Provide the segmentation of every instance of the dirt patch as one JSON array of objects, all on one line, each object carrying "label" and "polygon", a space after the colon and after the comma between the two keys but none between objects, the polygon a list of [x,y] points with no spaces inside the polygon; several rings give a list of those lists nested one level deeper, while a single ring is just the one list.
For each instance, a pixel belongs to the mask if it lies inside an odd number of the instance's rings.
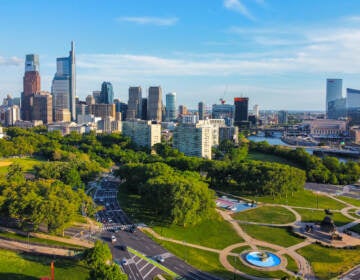
[{"label": "dirt patch", "polygon": [[6,161],[0,161],[0,167],[8,166],[12,164],[14,162]]}]

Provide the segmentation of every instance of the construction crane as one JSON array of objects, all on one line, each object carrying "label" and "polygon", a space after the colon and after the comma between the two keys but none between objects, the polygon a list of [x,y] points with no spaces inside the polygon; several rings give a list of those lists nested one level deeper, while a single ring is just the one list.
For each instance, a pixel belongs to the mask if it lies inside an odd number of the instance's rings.
[{"label": "construction crane", "polygon": [[226,103],[225,96],[227,92],[228,86],[229,85],[226,85],[222,98],[219,99],[219,101],[220,101],[222,105]]}]

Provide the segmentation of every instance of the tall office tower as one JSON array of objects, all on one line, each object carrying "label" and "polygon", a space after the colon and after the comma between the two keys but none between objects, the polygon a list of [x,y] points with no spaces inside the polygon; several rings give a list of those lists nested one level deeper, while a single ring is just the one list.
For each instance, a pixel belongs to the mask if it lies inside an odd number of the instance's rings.
[{"label": "tall office tower", "polygon": [[198,104],[198,108],[199,120],[204,120],[205,114],[205,103],[203,102],[199,102]]},{"label": "tall office tower", "polygon": [[93,94],[92,92],[95,102],[95,104],[97,104],[101,103],[101,91],[93,91]]},{"label": "tall office tower", "polygon": [[39,63],[39,56],[35,54],[26,55],[25,66],[25,72],[23,80],[23,91],[21,95],[21,119],[30,121],[32,116],[32,109],[31,98],[35,93],[39,93],[41,85],[40,86]]},{"label": "tall office tower", "polygon": [[346,90],[346,110],[350,125],[359,125],[360,123],[360,90],[348,88]]},{"label": "tall office tower", "polygon": [[76,92],[76,83],[75,60],[75,55],[74,44],[75,43],[71,42],[71,49],[68,57],[57,58],[57,73],[56,71],[52,84],[53,105],[54,115],[56,117],[56,110],[64,109],[68,109],[70,111],[72,120],[76,120],[76,104],[75,100]]},{"label": "tall office tower", "polygon": [[288,112],[283,110],[279,111],[278,112],[278,124],[287,124],[288,122]]},{"label": "tall office tower", "polygon": [[141,119],[143,120],[147,120],[147,98],[142,98],[142,104]]},{"label": "tall office tower", "polygon": [[86,105],[91,106],[89,105],[95,104],[95,99],[92,95],[88,95],[86,98]]},{"label": "tall office tower", "polygon": [[245,122],[248,121],[248,104],[249,98],[245,97],[237,97],[235,98],[234,99],[234,105],[235,109],[234,116],[234,125],[236,126],[240,126],[241,124],[241,122]]},{"label": "tall office tower", "polygon": [[329,111],[329,102],[342,98],[342,79],[327,79],[326,82],[326,112],[328,115]]},{"label": "tall office tower", "polygon": [[253,112],[256,118],[259,118],[259,104],[258,106],[257,104],[253,106]]},{"label": "tall office tower", "polygon": [[160,86],[156,87],[151,87],[150,86],[148,95],[147,112],[147,116],[148,120],[157,121],[157,122],[161,122],[162,118],[162,91]]},{"label": "tall office tower", "polygon": [[127,120],[138,119],[142,118],[141,117],[142,103],[142,88],[139,86],[135,87],[129,87],[128,93],[129,95],[128,103]]},{"label": "tall office tower", "polygon": [[126,120],[127,116],[126,114],[127,114],[128,105],[126,103],[122,102],[118,99],[116,99],[114,100],[115,108],[115,112],[117,113],[121,113],[121,118],[122,120]]},{"label": "tall office tower", "polygon": [[33,95],[33,101],[32,99],[33,107],[32,116],[32,120],[42,120],[44,124],[48,124],[53,122],[52,99],[52,95],[48,92],[43,91],[37,94]]},{"label": "tall office tower", "polygon": [[100,103],[107,104],[113,104],[114,102],[113,103],[114,96],[112,84],[109,82],[103,82],[101,88],[100,99]]},{"label": "tall office tower", "polygon": [[179,115],[187,115],[188,113],[187,107],[184,105],[179,105]]},{"label": "tall office tower", "polygon": [[174,92],[166,94],[166,121],[172,121],[176,119],[176,94],[177,93]]}]

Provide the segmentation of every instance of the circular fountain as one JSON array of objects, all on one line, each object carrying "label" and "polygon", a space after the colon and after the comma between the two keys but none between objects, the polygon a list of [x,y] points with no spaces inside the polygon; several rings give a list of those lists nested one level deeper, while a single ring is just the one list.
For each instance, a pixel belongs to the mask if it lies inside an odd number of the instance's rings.
[{"label": "circular fountain", "polygon": [[261,252],[257,251],[252,251],[248,253],[245,256],[246,261],[252,265],[259,267],[265,267],[263,268],[278,266],[281,262],[281,258],[276,255],[272,253],[264,251]]}]

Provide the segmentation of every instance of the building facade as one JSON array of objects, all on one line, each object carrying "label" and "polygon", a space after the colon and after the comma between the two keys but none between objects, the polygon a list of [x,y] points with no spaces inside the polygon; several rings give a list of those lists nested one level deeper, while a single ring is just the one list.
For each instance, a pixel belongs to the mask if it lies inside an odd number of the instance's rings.
[{"label": "building facade", "polygon": [[101,86],[100,98],[100,102],[98,103],[109,104],[113,104],[114,96],[113,87],[111,83],[109,82],[103,82]]},{"label": "building facade", "polygon": [[234,125],[236,126],[240,126],[242,122],[244,122],[248,121],[248,104],[249,98],[245,97],[237,97],[235,98],[234,99]]},{"label": "building facade", "polygon": [[23,91],[21,95],[21,117],[23,120],[30,121],[32,120],[32,96],[37,93],[39,93],[41,89],[39,69],[39,56],[35,54],[26,55],[25,64],[25,72],[23,80]]},{"label": "building facade", "polygon": [[205,103],[203,102],[199,102],[198,105],[198,110],[199,120],[204,120],[205,116]]},{"label": "building facade", "polygon": [[327,79],[326,82],[326,110],[327,116],[329,113],[329,102],[332,101],[343,98],[342,97],[342,79]]},{"label": "building facade", "polygon": [[141,119],[142,115],[142,88],[139,86],[135,87],[129,87],[128,94],[129,96],[128,103],[127,120],[140,119]]},{"label": "building facade", "polygon": [[176,107],[176,94],[175,92],[171,92],[171,93],[166,94],[166,116],[165,120],[169,122],[169,121],[173,121],[175,120],[177,116]]},{"label": "building facade", "polygon": [[160,86],[156,86],[158,87],[151,87],[149,88],[147,106],[147,119],[150,120],[160,122],[162,121],[162,90]]},{"label": "building facade", "polygon": [[122,134],[131,138],[134,143],[139,146],[150,148],[157,143],[161,143],[161,124],[154,124],[150,121],[142,120],[131,120],[122,122]]},{"label": "building facade", "polygon": [[212,141],[213,128],[210,123],[202,120],[195,124],[181,124],[176,127],[173,134],[173,146],[181,152],[188,156],[193,156],[211,159],[212,153],[212,147],[213,139]]},{"label": "building facade", "polygon": [[33,106],[32,119],[35,120],[42,120],[44,124],[49,124],[53,122],[53,110],[52,105],[53,107],[52,99],[52,95],[48,92],[41,92],[38,94],[33,95],[33,102],[32,100]]}]

